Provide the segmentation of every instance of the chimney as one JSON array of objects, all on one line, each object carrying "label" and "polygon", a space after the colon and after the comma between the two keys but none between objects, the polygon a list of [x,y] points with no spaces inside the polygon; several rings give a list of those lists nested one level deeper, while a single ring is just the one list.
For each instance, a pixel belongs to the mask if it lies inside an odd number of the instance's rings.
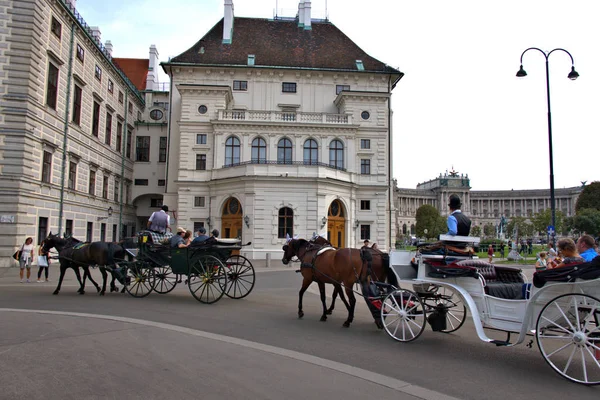
[{"label": "chimney", "polygon": [[159,54],[155,45],[154,44],[150,46],[149,53],[149,64],[147,78],[146,86],[146,90],[158,90],[158,83],[157,79],[158,75],[158,64]]},{"label": "chimney", "polygon": [[96,41],[97,43],[101,43],[101,34],[100,30],[98,26],[91,26],[90,29],[92,36]]},{"label": "chimney", "polygon": [[70,3],[71,7],[73,10],[76,9],[76,0],[66,0],[66,3]]},{"label": "chimney", "polygon": [[109,40],[107,40],[105,44],[106,53],[112,58],[113,46],[111,41]]},{"label": "chimney", "polygon": [[304,5],[304,29],[306,30],[310,30],[312,29],[311,22],[311,4],[310,0],[305,0]]},{"label": "chimney", "polygon": [[304,26],[304,9],[305,5],[304,4],[304,0],[301,0],[298,7],[298,27],[303,28]]},{"label": "chimney", "polygon": [[222,43],[227,44],[231,44],[232,40],[233,27],[234,19],[234,9],[233,0],[224,0],[224,11],[223,34],[223,39]]}]

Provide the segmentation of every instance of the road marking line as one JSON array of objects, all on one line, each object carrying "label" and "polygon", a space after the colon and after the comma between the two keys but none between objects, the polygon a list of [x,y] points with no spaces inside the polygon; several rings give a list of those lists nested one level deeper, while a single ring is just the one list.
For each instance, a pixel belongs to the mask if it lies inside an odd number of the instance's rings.
[{"label": "road marking line", "polygon": [[326,368],[358,378],[404,393],[426,400],[460,400],[453,397],[415,385],[397,379],[349,365],[294,351],[224,335],[220,335],[180,326],[145,320],[116,316],[82,313],[57,311],[1,308],[0,312],[34,313],[111,320],[163,329],[241,346],[300,361]]}]

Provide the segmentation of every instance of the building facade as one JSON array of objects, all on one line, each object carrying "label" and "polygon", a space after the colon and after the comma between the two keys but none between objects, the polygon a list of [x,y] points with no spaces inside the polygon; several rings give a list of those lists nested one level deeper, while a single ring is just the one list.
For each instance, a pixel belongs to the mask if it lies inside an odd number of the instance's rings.
[{"label": "building facade", "polygon": [[115,240],[123,234],[129,234],[135,229],[136,217],[131,195],[134,161],[133,141],[137,120],[145,108],[144,97],[112,60],[112,44],[101,42],[100,30],[88,26],[77,12],[74,0],[19,0],[2,7],[0,63],[0,266],[13,266],[10,256],[30,235],[37,244],[51,231],[65,233],[85,240]]},{"label": "building facade", "polygon": [[279,253],[286,236],[310,237],[315,233],[326,235],[335,246],[355,247],[365,238],[376,241],[385,248],[393,244],[396,228],[390,223],[393,203],[391,195],[391,92],[403,74],[366,54],[329,21],[311,19],[309,2],[302,1],[296,18],[259,19],[234,17],[232,1],[225,0],[225,17],[190,49],[162,65],[171,80],[171,110],[167,183],[164,201],[176,215],[176,224],[188,229],[202,226],[219,229],[222,237],[241,237],[243,242],[253,242],[243,252],[251,258],[264,258],[270,253]]}]

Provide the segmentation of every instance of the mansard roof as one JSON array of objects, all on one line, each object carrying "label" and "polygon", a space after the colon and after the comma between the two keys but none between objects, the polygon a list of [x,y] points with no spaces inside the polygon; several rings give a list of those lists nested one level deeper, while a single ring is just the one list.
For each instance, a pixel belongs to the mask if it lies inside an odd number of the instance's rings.
[{"label": "mansard roof", "polygon": [[123,72],[135,86],[138,90],[143,91],[146,89],[146,82],[148,73],[149,63],[149,59],[121,58],[112,58],[112,60]]},{"label": "mansard roof", "polygon": [[361,60],[365,71],[398,75],[399,80],[403,73],[368,55],[337,27],[328,21],[312,21],[312,30],[306,30],[298,26],[297,20],[246,18],[235,17],[233,25],[232,44],[222,44],[223,18],[201,39],[188,50],[170,60],[169,64],[190,64],[224,66],[248,66],[248,55],[255,55],[254,67],[274,67],[300,69],[310,69],[359,72],[356,60]]}]

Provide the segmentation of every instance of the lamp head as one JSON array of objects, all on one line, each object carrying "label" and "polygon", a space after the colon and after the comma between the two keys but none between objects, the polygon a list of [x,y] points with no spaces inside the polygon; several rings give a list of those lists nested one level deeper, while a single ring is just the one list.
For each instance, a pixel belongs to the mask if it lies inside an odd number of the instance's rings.
[{"label": "lamp head", "polygon": [[108,216],[112,216],[113,212],[113,211],[112,207],[109,207],[107,211],[108,212]]},{"label": "lamp head", "polygon": [[576,71],[575,70],[573,65],[571,71],[568,75],[568,78],[571,80],[576,80],[579,76],[578,72]]},{"label": "lamp head", "polygon": [[522,65],[520,65],[520,69],[519,70],[516,74],[517,77],[523,77],[527,76],[527,74],[525,70],[524,70]]}]

